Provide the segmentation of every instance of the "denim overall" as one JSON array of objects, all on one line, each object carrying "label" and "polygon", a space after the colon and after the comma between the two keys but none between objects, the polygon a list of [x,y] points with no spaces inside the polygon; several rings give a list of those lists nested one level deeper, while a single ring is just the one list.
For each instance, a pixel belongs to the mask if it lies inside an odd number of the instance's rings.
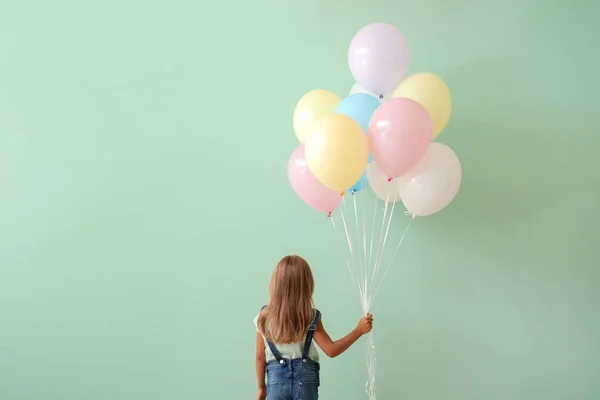
[{"label": "denim overall", "polygon": [[276,347],[274,343],[268,341],[268,345],[276,361],[269,362],[266,367],[267,377],[267,400],[318,400],[318,389],[320,385],[319,373],[320,369],[320,364],[308,358],[309,350],[312,342],[314,331],[316,330],[320,315],[319,311],[315,309],[315,316],[309,326],[303,350],[302,358],[291,360],[283,359]]}]

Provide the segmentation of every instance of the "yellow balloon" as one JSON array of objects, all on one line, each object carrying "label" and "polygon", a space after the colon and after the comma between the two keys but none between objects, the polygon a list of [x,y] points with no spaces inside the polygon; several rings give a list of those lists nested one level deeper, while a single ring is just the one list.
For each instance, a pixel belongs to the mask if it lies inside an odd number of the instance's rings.
[{"label": "yellow balloon", "polygon": [[353,119],[345,115],[334,113],[324,117],[313,126],[305,144],[305,156],[308,167],[316,179],[329,188],[342,192],[356,183],[360,178],[365,170],[369,155],[369,147],[368,140],[361,126]]},{"label": "yellow balloon", "polygon": [[431,73],[416,73],[406,78],[393,92],[392,98],[408,98],[417,102],[423,106],[428,112],[431,118],[434,127],[433,138],[437,137],[441,133],[448,123],[451,114],[452,104],[451,97],[449,89],[442,79],[436,75]]},{"label": "yellow balloon", "polygon": [[317,121],[327,115],[332,114],[340,103],[341,99],[335,94],[326,90],[318,89],[320,90],[313,90],[304,95],[298,102],[294,111],[293,120],[294,130],[301,144],[305,143],[312,126]]}]

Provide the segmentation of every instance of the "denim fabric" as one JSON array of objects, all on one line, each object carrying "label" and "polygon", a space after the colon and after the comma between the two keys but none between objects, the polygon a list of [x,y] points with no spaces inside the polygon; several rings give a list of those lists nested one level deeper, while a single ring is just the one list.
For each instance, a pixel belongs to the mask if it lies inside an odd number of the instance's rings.
[{"label": "denim fabric", "polygon": [[267,343],[276,360],[267,364],[267,400],[318,400],[318,389],[320,385],[319,374],[320,368],[320,364],[308,358],[309,350],[312,344],[313,335],[317,328],[318,322],[320,318],[320,312],[315,309],[315,315],[309,326],[304,345],[303,353],[301,359],[288,360],[283,358],[273,342]]},{"label": "denim fabric", "polygon": [[319,372],[320,368],[319,364],[309,359],[304,360],[300,359],[294,360],[282,360],[283,363],[275,361],[267,364],[267,400],[318,400],[318,389],[320,385]]}]

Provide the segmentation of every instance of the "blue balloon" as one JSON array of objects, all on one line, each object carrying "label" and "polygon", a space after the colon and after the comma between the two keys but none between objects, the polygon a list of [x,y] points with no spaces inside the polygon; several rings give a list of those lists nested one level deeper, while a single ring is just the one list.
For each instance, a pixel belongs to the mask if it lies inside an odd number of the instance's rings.
[{"label": "blue balloon", "polygon": [[[336,109],[335,112],[346,115],[350,117],[360,124],[366,136],[368,133],[368,129],[370,120],[374,112],[381,104],[380,100],[370,94],[362,93],[357,93],[349,96],[342,100]],[[352,186],[349,190],[352,194],[368,186],[368,184],[365,171],[357,183]],[[371,153],[369,156],[369,162],[374,161]]]},{"label": "blue balloon", "polygon": [[352,195],[362,189],[366,188],[368,186],[368,182],[366,174],[366,172],[364,172],[360,179],[348,190]]},{"label": "blue balloon", "polygon": [[367,133],[370,120],[374,112],[381,104],[380,100],[370,94],[362,93],[357,93],[349,96],[342,100],[335,111],[335,112],[346,115],[358,122],[365,132],[365,135]]}]

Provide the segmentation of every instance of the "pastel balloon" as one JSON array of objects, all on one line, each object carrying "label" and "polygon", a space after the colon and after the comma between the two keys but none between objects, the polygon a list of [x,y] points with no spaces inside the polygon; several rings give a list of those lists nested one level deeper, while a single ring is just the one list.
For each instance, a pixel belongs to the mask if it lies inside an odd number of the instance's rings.
[{"label": "pastel balloon", "polygon": [[359,123],[365,134],[368,134],[369,123],[374,112],[382,103],[375,97],[371,95],[363,93],[356,93],[344,98],[335,110],[335,112],[346,115],[350,117]]},{"label": "pastel balloon", "polygon": [[381,101],[386,101],[390,98],[391,98],[392,93],[388,93],[384,95],[378,95],[371,93],[364,88],[359,84],[355,83],[352,87],[349,93],[349,95],[360,93],[363,93],[371,95],[377,98]]},{"label": "pastel balloon", "polygon": [[371,162],[367,165],[366,174],[371,188],[378,198],[388,202],[395,202],[400,200],[399,187],[399,180],[389,180],[387,175],[380,170],[375,162]]},{"label": "pastel balloon", "polygon": [[403,202],[407,210],[415,216],[427,216],[439,212],[449,204],[455,197],[460,187],[462,178],[462,171],[461,164],[455,152],[449,147],[441,143],[433,142],[424,157],[418,162],[416,166],[399,179],[399,191]]},{"label": "pastel balloon", "polygon": [[306,162],[304,148],[301,144],[296,149],[289,158],[288,167],[288,178],[293,189],[296,193],[306,204],[319,211],[329,215],[340,205],[342,198],[339,192],[330,189],[326,187],[317,180],[310,171]]},{"label": "pastel balloon", "polygon": [[305,94],[298,102],[294,110],[293,119],[294,130],[299,141],[302,145],[306,142],[307,136],[315,122],[321,119],[321,118],[334,112],[337,106],[340,104],[341,100],[336,94],[326,90],[318,89],[320,90],[313,90]]},{"label": "pastel balloon", "polygon": [[437,137],[444,129],[447,125],[452,111],[452,102],[450,92],[448,87],[440,77],[431,73],[416,73],[406,78],[392,93],[392,97],[396,98],[400,97],[410,99],[415,101],[422,105],[428,112],[433,124],[433,138]]},{"label": "pastel balloon", "polygon": [[390,92],[395,89],[405,76],[409,67],[409,47],[406,39],[399,30],[390,24],[382,23],[373,23],[362,28],[352,39],[348,53],[348,60],[350,69],[355,81],[369,92],[379,96]]},{"label": "pastel balloon", "polygon": [[342,114],[335,113],[323,117],[313,128],[309,134],[305,146],[305,152],[306,160],[310,170],[317,179],[328,188],[341,192],[346,190],[356,183],[363,173],[368,162],[369,148],[367,137],[359,124],[351,118]]},{"label": "pastel balloon", "polygon": [[[366,93],[354,93],[343,99],[335,111],[338,113],[346,115],[350,117],[359,123],[364,131],[365,135],[368,134],[368,128],[370,120],[374,112],[381,104],[378,98]],[[359,180],[349,189],[352,194],[368,186],[366,175],[364,173]],[[374,160],[370,154],[369,158],[369,162]]]},{"label": "pastel balloon", "polygon": [[399,177],[415,165],[424,155],[431,142],[433,129],[432,123],[428,113],[421,105],[412,100],[404,98],[393,98],[380,106],[374,113],[369,126],[369,133],[368,137],[372,154],[379,168],[391,178]]},{"label": "pastel balloon", "polygon": [[365,188],[369,185],[366,173],[366,170],[361,176],[357,182],[353,185],[348,190],[351,194],[355,194],[357,192]]}]

